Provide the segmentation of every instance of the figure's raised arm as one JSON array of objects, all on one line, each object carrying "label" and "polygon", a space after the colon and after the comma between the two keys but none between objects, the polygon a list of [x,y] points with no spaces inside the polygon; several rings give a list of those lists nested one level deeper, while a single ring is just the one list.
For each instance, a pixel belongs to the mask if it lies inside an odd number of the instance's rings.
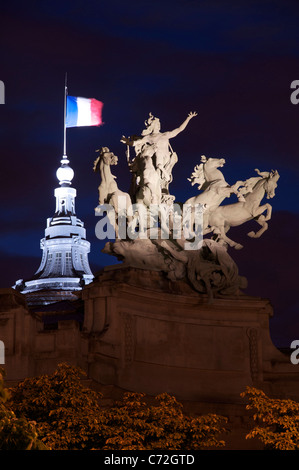
[{"label": "figure's raised arm", "polygon": [[146,136],[144,137],[137,137],[135,136],[127,138],[128,137],[123,136],[122,137],[120,140],[120,141],[128,146],[135,146],[136,143],[142,143],[146,141]]},{"label": "figure's raised arm", "polygon": [[130,139],[124,136],[122,136],[122,139],[121,137],[120,142],[124,143],[128,146],[132,145],[132,141],[130,141]]},{"label": "figure's raised arm", "polygon": [[176,129],[175,129],[172,131],[167,132],[169,138],[172,138],[176,136],[185,129],[190,120],[194,117],[198,115],[197,114],[196,112],[190,112],[187,117],[185,121]]}]

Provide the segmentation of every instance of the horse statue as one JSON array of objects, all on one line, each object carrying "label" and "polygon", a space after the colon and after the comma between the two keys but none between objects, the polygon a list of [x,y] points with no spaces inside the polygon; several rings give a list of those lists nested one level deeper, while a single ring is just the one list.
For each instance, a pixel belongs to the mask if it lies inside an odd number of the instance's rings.
[{"label": "horse statue", "polygon": [[[243,195],[245,201],[240,201],[234,204],[217,207],[209,216],[209,227],[204,230],[204,234],[212,232],[217,235],[218,239],[223,241],[236,249],[241,249],[242,245],[228,238],[226,234],[232,226],[238,226],[253,219],[262,227],[256,232],[252,231],[247,234],[249,237],[258,238],[268,229],[268,222],[271,218],[272,210],[272,206],[268,203],[261,205],[260,204],[266,193],[267,200],[275,197],[275,190],[277,186],[277,182],[280,176],[276,169],[269,172],[260,172],[257,168],[256,171],[259,176],[251,178],[244,183],[244,188],[248,187],[249,191]],[[266,211],[266,215],[262,214]]]},{"label": "horse statue", "polygon": [[94,161],[93,172],[99,172],[101,176],[101,182],[98,188],[99,194],[99,205],[109,204],[115,209],[115,216],[108,212],[107,215],[111,223],[115,230],[116,236],[118,236],[118,229],[117,220],[120,214],[120,210],[119,205],[120,197],[124,198],[125,203],[125,207],[122,208],[126,210],[124,216],[127,212],[127,210],[131,205],[131,199],[128,193],[126,193],[120,190],[116,182],[116,176],[112,175],[110,165],[117,165],[118,161],[118,157],[113,154],[107,147],[103,147],[97,151],[99,154],[98,158]]},{"label": "horse statue", "polygon": [[[195,206],[200,204],[204,208],[203,219],[203,228],[204,230],[209,227],[209,218],[211,213],[218,207],[219,207],[223,200],[232,194],[236,194],[239,199],[244,200],[242,194],[239,189],[244,183],[243,181],[237,181],[232,187],[227,183],[222,172],[217,168],[225,166],[225,158],[208,158],[201,156],[201,165],[196,165],[192,174],[188,181],[190,181],[192,186],[196,184],[198,185],[198,189],[203,191],[201,193],[188,199],[185,204],[191,206],[191,210]],[[191,226],[192,222],[193,212],[191,212]]]},{"label": "horse statue", "polygon": [[198,183],[198,189],[204,191],[198,195],[188,199],[185,203],[193,205],[198,204],[206,204],[210,210],[215,210],[225,198],[230,196],[233,193],[239,197],[238,188],[245,183],[242,181],[237,181],[232,187],[226,182],[223,173],[217,168],[225,166],[225,158],[206,158],[206,156],[201,156],[201,165],[196,165],[192,174],[188,181],[190,181],[192,186]]}]

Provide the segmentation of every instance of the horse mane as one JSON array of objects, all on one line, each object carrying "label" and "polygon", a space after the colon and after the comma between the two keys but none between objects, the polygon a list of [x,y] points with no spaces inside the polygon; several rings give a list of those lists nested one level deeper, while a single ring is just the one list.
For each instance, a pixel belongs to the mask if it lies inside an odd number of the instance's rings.
[{"label": "horse mane", "polygon": [[262,172],[260,170],[256,169],[255,168],[256,173],[260,176],[255,176],[248,179],[244,182],[244,185],[248,185],[246,186],[252,189],[247,193],[246,193],[242,195],[246,198],[247,195],[251,193],[251,192],[256,186],[258,183],[267,180],[267,181],[276,176],[280,177],[279,176],[277,170],[266,171]]},{"label": "horse mane", "polygon": [[93,170],[95,172],[97,171],[99,162],[100,162],[101,158],[101,156],[98,156],[96,160],[94,161]]},{"label": "horse mane", "polygon": [[196,165],[194,168],[193,173],[192,173],[190,178],[188,178],[188,181],[190,181],[193,187],[194,184],[196,179],[198,183],[200,188],[204,183],[205,181],[204,169],[204,165],[202,162],[200,165]]}]

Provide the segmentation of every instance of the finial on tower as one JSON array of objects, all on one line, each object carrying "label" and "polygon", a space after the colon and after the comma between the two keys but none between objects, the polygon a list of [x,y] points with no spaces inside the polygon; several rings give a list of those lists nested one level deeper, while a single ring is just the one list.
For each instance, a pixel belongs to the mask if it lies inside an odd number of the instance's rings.
[{"label": "finial on tower", "polygon": [[61,161],[61,165],[58,169],[56,173],[56,175],[58,179],[61,186],[70,186],[72,180],[74,176],[74,172],[72,168],[69,165],[69,161],[66,155],[64,155]]}]

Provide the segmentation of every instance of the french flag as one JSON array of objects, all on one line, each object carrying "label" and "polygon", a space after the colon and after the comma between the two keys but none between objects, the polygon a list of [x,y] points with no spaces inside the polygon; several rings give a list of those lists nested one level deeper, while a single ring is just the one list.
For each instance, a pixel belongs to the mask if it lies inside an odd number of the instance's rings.
[{"label": "french flag", "polygon": [[85,98],[79,97],[67,96],[66,117],[66,128],[72,127],[95,126],[99,126],[103,124],[102,119],[102,113],[103,103],[93,98]]}]

